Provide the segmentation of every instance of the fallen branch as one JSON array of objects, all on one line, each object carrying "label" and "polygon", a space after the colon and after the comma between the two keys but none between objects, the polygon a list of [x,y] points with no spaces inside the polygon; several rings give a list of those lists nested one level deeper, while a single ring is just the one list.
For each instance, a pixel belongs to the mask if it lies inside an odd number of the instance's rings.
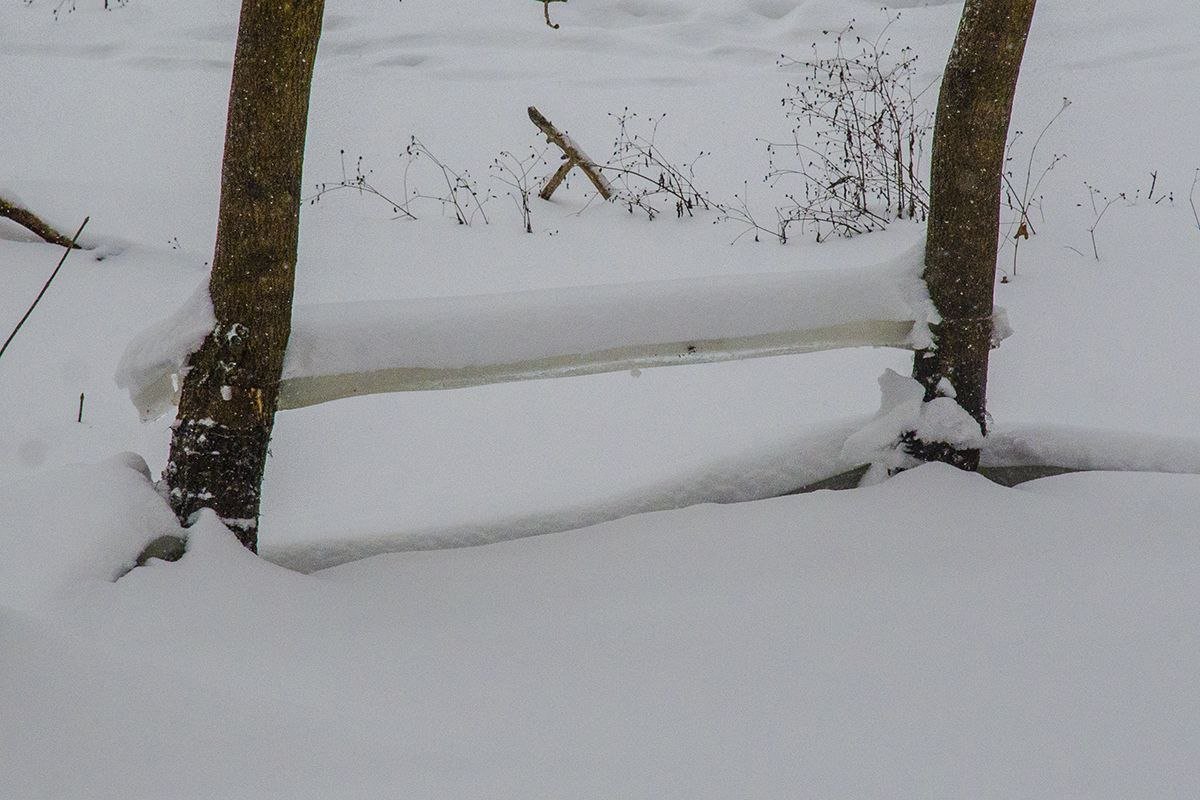
[{"label": "fallen branch", "polygon": [[0,217],[7,218],[29,230],[46,242],[65,248],[82,249],[70,236],[65,235],[27,209],[0,196]]},{"label": "fallen branch", "polygon": [[603,198],[608,201],[613,195],[612,190],[606,179],[601,175],[595,163],[566,135],[562,133],[534,107],[530,106],[528,110],[529,118],[553,144],[563,151],[563,162],[556,172],[545,185],[538,195],[544,200],[548,200],[571,169],[577,167],[581,169]]},{"label": "fallen branch", "polygon": [[76,241],[91,218],[87,216],[74,235],[65,241],[63,254],[55,268],[30,306],[6,340],[0,348],[0,358],[2,356],[32,313],[61,269],[72,249],[78,249]]}]

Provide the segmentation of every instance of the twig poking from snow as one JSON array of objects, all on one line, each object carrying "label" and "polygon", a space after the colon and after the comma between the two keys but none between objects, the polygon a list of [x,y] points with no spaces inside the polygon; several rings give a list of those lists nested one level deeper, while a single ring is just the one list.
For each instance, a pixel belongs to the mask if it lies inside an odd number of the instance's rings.
[{"label": "twig poking from snow", "polygon": [[23,325],[32,313],[38,303],[42,298],[57,275],[72,249],[76,249],[76,242],[91,217],[86,217],[74,235],[64,247],[64,252],[60,260],[29,308],[25,313],[5,342],[0,348],[0,358],[5,352]]},{"label": "twig poking from snow", "polygon": [[1195,194],[1197,185],[1200,180],[1200,168],[1197,168],[1194,173],[1193,181],[1189,193],[1189,203],[1192,209],[1197,229],[1200,230],[1200,211],[1198,211],[1195,199]]},{"label": "twig poking from snow", "polygon": [[[1096,236],[1096,231],[1107,212],[1118,200],[1127,200],[1125,191],[1110,197],[1104,194],[1094,186],[1085,183],[1088,189],[1091,203],[1094,214],[1094,219],[1092,224],[1088,229],[1091,239],[1093,254],[1096,261],[1100,260]],[[1097,198],[1103,201],[1102,205],[1097,205]]]}]

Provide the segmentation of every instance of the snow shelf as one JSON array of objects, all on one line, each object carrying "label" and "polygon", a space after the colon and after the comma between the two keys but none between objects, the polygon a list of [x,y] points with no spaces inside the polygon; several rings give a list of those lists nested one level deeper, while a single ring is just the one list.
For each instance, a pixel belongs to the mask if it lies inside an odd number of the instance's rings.
[{"label": "snow shelf", "polygon": [[[474,296],[300,305],[295,308],[280,392],[280,409],[297,408],[346,397],[376,393],[457,388],[495,383],[731,360],[865,346],[907,348],[924,346],[932,310],[919,268],[923,244],[884,264],[863,268],[759,274],[551,289]],[[188,353],[198,347],[213,324],[207,297],[202,292],[174,316],[142,333],[127,349],[116,378],[146,419],[160,416],[177,400],[178,380]]]}]

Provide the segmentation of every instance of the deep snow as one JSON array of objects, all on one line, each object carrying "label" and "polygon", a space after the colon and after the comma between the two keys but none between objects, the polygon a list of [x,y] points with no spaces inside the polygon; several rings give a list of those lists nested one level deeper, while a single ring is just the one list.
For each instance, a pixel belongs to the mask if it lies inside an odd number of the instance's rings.
[{"label": "deep snow", "polygon": [[[12,609],[27,593],[6,584],[0,602],[1,793],[21,798],[364,798],[679,797],[1185,797],[1197,786],[1200,709],[1193,668],[1200,655],[1200,546],[1192,523],[1200,512],[1200,477],[1085,473],[1005,489],[946,467],[929,466],[866,489],[636,516],[579,531],[473,548],[391,554],[302,577],[251,556],[209,516],[191,530],[191,550],[178,564],[153,564],[112,583],[96,568],[41,598],[36,617]],[[79,500],[68,523],[46,509],[29,529],[69,543],[103,528],[100,519],[160,513],[146,484]],[[8,535],[2,543],[14,568],[40,559],[41,541]],[[108,465],[92,477],[97,486],[122,480],[126,466]]]},{"label": "deep snow", "polygon": [[[184,561],[124,573],[143,541],[177,528],[130,449],[159,473],[170,416],[145,425],[111,376],[135,335],[184,305],[210,260],[237,1],[137,0],[106,14],[91,0],[53,22],[48,1],[0,4],[0,119],[9,158],[0,185],[67,229],[90,213],[90,252],[74,254],[0,366],[0,797],[423,797],[1188,797],[1200,787],[1195,533],[1200,487],[1190,475],[1092,473],[1047,479],[1011,491],[933,466],[864,490],[762,500],[853,465],[844,443],[880,408],[879,374],[909,369],[905,352],[866,349],[344,400],[280,414],[264,489],[263,561],[241,552],[210,518],[198,525]],[[1199,153],[1200,7],[1183,0],[1089,4],[1041,0],[1013,117],[1028,142],[1068,95],[1073,102],[1038,152],[1068,154],[1044,182],[1035,238],[1021,245],[1017,276],[997,289],[1015,332],[992,356],[990,463],[1052,463],[1091,468],[1200,473],[1200,371],[1193,368],[1200,232],[1186,198]],[[336,179],[360,153],[375,185],[398,192],[410,133],[485,186],[493,157],[540,143],[524,112],[533,103],[599,158],[615,135],[614,114],[628,107],[641,125],[665,111],[657,141],[680,162],[704,149],[695,180],[721,200],[743,192],[763,220],[789,186],[763,186],[764,140],[788,135],[779,102],[794,75],[775,65],[851,17],[869,34],[884,18],[868,0],[581,0],[555,6],[559,32],[544,27],[537,3],[330,2],[314,83],[305,186]],[[491,225],[458,226],[431,201],[414,202],[418,222],[395,221],[391,207],[344,192],[303,208],[297,302],[435,308],[469,296],[588,296],[588,287],[691,282],[690,298],[745,281],[889,262],[921,239],[917,224],[849,241],[757,243],[714,215],[653,221],[595,202],[575,177],[550,203],[534,203],[531,235],[504,194],[487,204]],[[0,320],[17,320],[60,254],[0,220]],[[938,74],[962,4],[908,2],[891,36],[919,52],[921,86]],[[1096,232],[1101,260],[1092,259],[1087,182],[1132,198],[1112,206]],[[410,186],[440,191],[428,161],[409,171]],[[1174,201],[1145,200],[1154,170]]]}]

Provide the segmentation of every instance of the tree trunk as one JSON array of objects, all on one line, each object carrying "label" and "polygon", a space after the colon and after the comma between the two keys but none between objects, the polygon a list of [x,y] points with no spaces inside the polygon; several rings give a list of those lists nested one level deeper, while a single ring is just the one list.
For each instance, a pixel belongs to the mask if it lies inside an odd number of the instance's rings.
[{"label": "tree trunk", "polygon": [[324,0],[243,0],[234,62],[222,170],[220,208],[210,289],[217,325],[198,351],[190,356],[164,477],[173,509],[184,524],[199,508],[211,507],[249,549],[256,550],[260,492],[285,350],[288,342],[297,247],[302,165],[312,71],[321,29]]},{"label": "tree trunk", "polygon": [[[938,396],[940,382],[946,378],[953,387],[957,402],[986,430],[985,400],[989,352],[992,345],[993,295],[998,244],[1001,181],[1006,140],[1017,79],[1036,0],[967,0],[941,87],[935,124],[924,278],[941,321],[932,327],[933,347],[915,354],[913,376],[924,385],[926,402]],[[945,443],[923,442],[910,435],[907,444],[909,452],[924,461],[938,460],[971,470],[978,468],[978,450],[959,450]]]}]

